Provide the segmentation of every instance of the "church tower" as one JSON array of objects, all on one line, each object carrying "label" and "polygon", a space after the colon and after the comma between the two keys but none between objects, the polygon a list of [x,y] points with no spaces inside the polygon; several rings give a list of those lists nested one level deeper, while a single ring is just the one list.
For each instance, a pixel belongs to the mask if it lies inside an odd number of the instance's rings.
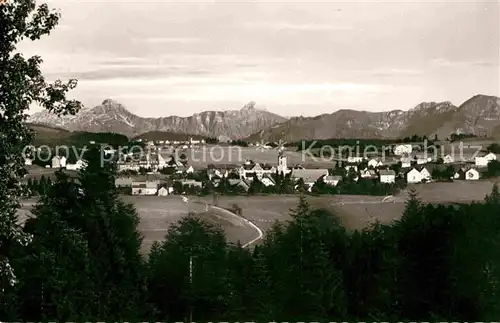
[{"label": "church tower", "polygon": [[287,167],[287,161],[286,156],[284,156],[282,151],[280,151],[278,155],[278,166],[277,168],[278,174],[284,173],[282,174],[286,175],[288,170]]}]

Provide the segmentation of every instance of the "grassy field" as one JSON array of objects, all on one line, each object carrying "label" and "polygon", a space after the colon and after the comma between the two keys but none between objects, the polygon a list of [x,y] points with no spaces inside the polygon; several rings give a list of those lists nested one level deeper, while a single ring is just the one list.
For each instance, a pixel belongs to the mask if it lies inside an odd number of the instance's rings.
[{"label": "grassy field", "polygon": [[[144,237],[143,244],[143,252],[147,253],[154,241],[163,240],[171,224],[175,223],[192,211],[199,217],[222,228],[226,234],[228,240],[235,243],[239,240],[243,244],[251,240],[257,236],[256,230],[234,216],[225,211],[221,211],[213,208],[206,209],[204,204],[194,203],[186,203],[178,196],[159,197],[155,196],[123,196],[123,200],[134,205],[140,217],[140,221],[139,228]],[[23,205],[19,211],[20,222],[23,222],[27,218],[31,216],[30,210],[37,201],[34,199],[27,199],[23,201]]]},{"label": "grassy field", "polygon": [[[189,197],[190,202],[185,204],[179,196],[158,197],[154,196],[123,196],[124,201],[134,204],[141,218],[140,229],[144,236],[143,252],[147,252],[155,240],[163,240],[169,226],[194,211],[197,216],[207,221],[221,226],[224,230],[229,241],[245,243],[256,237],[256,231],[247,224],[226,212],[222,212],[212,208],[206,209],[205,203],[212,204],[213,197]],[[326,208],[338,215],[346,228],[351,229],[361,229],[369,225],[372,221],[377,220],[383,223],[389,223],[401,217],[408,196],[406,191],[386,202],[382,202],[383,197],[338,195],[326,196],[308,196],[307,199],[312,208]],[[223,208],[231,208],[236,203],[242,210],[242,215],[256,224],[265,232],[277,221],[283,222],[291,220],[290,209],[295,208],[298,202],[298,196],[277,196],[219,196],[217,205]],[[452,183],[434,183],[414,185],[422,201],[430,203],[465,203],[475,201],[482,201],[486,195],[490,193],[495,181],[456,181]],[[22,219],[28,215],[31,207],[35,200],[26,200],[20,211]]]}]

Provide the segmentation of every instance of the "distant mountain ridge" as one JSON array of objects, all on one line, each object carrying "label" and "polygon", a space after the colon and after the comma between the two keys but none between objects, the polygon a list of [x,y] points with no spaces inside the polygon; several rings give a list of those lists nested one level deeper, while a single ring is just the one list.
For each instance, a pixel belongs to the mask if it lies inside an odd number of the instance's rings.
[{"label": "distant mountain ridge", "polygon": [[287,141],[339,138],[396,138],[414,135],[432,135],[437,134],[439,138],[444,138],[453,133],[459,132],[484,136],[500,135],[500,98],[486,95],[476,95],[457,107],[450,102],[424,102],[407,111],[399,110],[380,112],[372,112],[342,109],[330,114],[324,114],[313,117],[294,117],[288,119],[267,111],[256,108],[255,102],[250,102],[240,110],[224,111],[206,111],[187,117],[174,116],[159,118],[144,118],[134,115],[118,102],[108,99],[98,106],[90,109],[84,109],[75,116],[66,116],[61,118],[46,112],[36,113],[29,118],[27,122],[52,126],[74,131],[105,132],[121,133],[133,137],[150,132],[167,132],[215,137],[221,139],[245,139],[253,141],[277,141],[281,139]]},{"label": "distant mountain ridge", "polygon": [[478,136],[485,136],[500,135],[500,98],[494,96],[476,95],[457,107],[450,102],[424,102],[407,111],[397,110],[382,112],[371,112],[351,110],[339,110],[331,114],[324,114],[314,117],[295,117],[262,131],[257,132],[245,139],[252,141],[277,141],[281,139],[287,141],[339,138],[399,138],[414,135],[425,135],[432,136],[437,134],[439,138],[446,138],[452,133],[463,133],[474,134]]},{"label": "distant mountain ridge", "polygon": [[267,128],[278,123],[286,121],[283,117],[261,109],[256,109],[256,102],[250,102],[239,110],[223,111],[207,111],[195,114],[189,117],[172,116],[157,118],[146,118],[140,117],[130,112],[121,104],[108,98],[100,105],[90,109],[82,109],[76,116],[64,116],[60,118],[45,111],[36,113],[29,117],[28,122],[55,126],[73,131],[106,132],[122,133],[130,137],[134,137],[148,132],[157,131],[164,132],[185,133],[223,139],[246,137],[257,131]]}]

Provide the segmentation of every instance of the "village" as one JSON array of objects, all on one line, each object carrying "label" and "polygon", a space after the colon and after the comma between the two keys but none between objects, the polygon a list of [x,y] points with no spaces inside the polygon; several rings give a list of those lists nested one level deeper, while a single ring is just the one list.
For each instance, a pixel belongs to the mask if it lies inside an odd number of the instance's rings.
[{"label": "village", "polygon": [[[367,157],[351,156],[341,161],[333,161],[330,168],[317,168],[305,167],[299,164],[290,165],[283,152],[285,148],[274,150],[276,154],[276,162],[272,164],[247,159],[239,164],[210,164],[206,168],[195,169],[189,162],[184,153],[179,154],[178,150],[198,149],[205,141],[190,140],[185,142],[174,142],[162,141],[146,143],[147,153],[137,154],[131,152],[117,156],[117,177],[115,183],[122,193],[132,195],[163,196],[174,194],[198,194],[206,187],[217,188],[221,182],[240,194],[247,194],[258,183],[260,193],[273,193],[280,176],[289,180],[293,185],[293,192],[297,191],[314,192],[314,186],[320,182],[331,188],[335,188],[341,183],[348,181],[352,183],[368,180],[372,183],[383,186],[387,190],[377,190],[383,194],[393,188],[402,188],[408,184],[427,183],[435,181],[478,180],[488,176],[488,166],[493,161],[497,162],[497,155],[491,152],[466,160],[455,160],[451,154],[433,158],[414,151],[411,144],[394,145],[393,150],[395,158],[387,162],[379,157]],[[63,169],[76,171],[85,167],[85,162],[81,159],[72,164],[63,156],[54,156],[47,167],[55,169]],[[105,154],[116,154],[115,150],[106,150]],[[26,159],[27,166],[32,163],[32,159]]]}]

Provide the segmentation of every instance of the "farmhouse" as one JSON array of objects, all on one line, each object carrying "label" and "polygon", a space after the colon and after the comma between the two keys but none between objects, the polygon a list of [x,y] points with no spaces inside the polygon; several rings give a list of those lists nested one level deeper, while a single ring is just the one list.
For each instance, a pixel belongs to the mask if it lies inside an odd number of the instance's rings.
[{"label": "farmhouse", "polygon": [[86,166],[86,162],[80,159],[74,164],[66,164],[66,169],[69,170],[77,170],[84,169]]},{"label": "farmhouse", "polygon": [[185,180],[181,180],[180,183],[181,183],[183,187],[187,185],[188,186],[194,186],[202,188],[203,184],[201,181],[199,181],[188,179]]},{"label": "farmhouse", "polygon": [[132,195],[156,195],[158,189],[159,181],[147,181],[145,182],[133,182],[132,185]]},{"label": "farmhouse", "polygon": [[465,179],[468,180],[478,180],[480,177],[480,175],[479,171],[473,168],[471,168],[465,172]]},{"label": "farmhouse", "polygon": [[401,145],[396,145],[393,150],[394,154],[400,156],[406,154],[411,154],[412,152],[412,145],[410,144],[405,144]]},{"label": "farmhouse", "polygon": [[372,169],[364,169],[366,170],[362,170],[360,176],[363,178],[373,178],[377,177],[377,176],[376,172]]},{"label": "farmhouse", "polygon": [[380,176],[380,182],[383,183],[394,183],[395,181],[396,174],[394,170],[380,170],[379,174]]},{"label": "farmhouse", "polygon": [[161,189],[158,189],[157,195],[160,196],[165,196],[169,195],[169,190],[167,188],[163,187],[159,188]]},{"label": "farmhouse", "polygon": [[412,168],[406,175],[407,183],[419,183],[422,181],[422,177],[420,173],[416,168]]},{"label": "farmhouse", "polygon": [[337,186],[338,184],[342,179],[342,177],[340,176],[325,176],[324,178],[323,176],[323,181],[328,185]]},{"label": "farmhouse", "polygon": [[269,174],[264,174],[260,180],[260,181],[263,185],[267,187],[271,186],[275,186],[275,182],[271,175]]},{"label": "farmhouse", "polygon": [[463,168],[459,168],[461,169],[456,170],[453,176],[453,179],[460,180],[464,180],[466,175],[465,174],[465,170]]},{"label": "farmhouse", "polygon": [[118,177],[115,180],[115,186],[118,187],[131,187],[133,182],[132,178]]},{"label": "farmhouse", "polygon": [[65,168],[66,166],[66,157],[62,156],[63,157],[55,156],[51,159],[52,168]]},{"label": "farmhouse", "polygon": [[350,163],[359,163],[363,162],[363,157],[353,157],[351,156],[347,158],[347,162]]},{"label": "farmhouse", "polygon": [[368,162],[368,166],[371,167],[375,168],[383,166],[383,165],[382,161],[381,161],[377,159],[370,159]]},{"label": "farmhouse", "polygon": [[421,165],[425,164],[430,161],[429,158],[426,158],[420,157],[416,159],[416,161],[417,165]]},{"label": "farmhouse", "polygon": [[490,161],[494,160],[498,160],[497,159],[496,155],[492,153],[488,153],[487,155],[479,157],[475,157],[475,165],[479,167],[486,167]]},{"label": "farmhouse", "polygon": [[402,169],[403,168],[407,168],[411,167],[412,160],[410,159],[412,158],[407,157],[400,159]]},{"label": "farmhouse", "polygon": [[430,181],[432,179],[431,174],[427,169],[428,168],[424,167],[420,169],[420,173],[421,175],[422,181]]},{"label": "farmhouse", "polygon": [[449,154],[443,157],[443,163],[446,164],[454,163],[454,158],[450,155]]},{"label": "farmhouse", "polygon": [[237,186],[241,188],[246,192],[248,192],[249,188],[250,188],[250,184],[245,180],[239,179],[229,179],[229,184],[232,186]]},{"label": "farmhouse", "polygon": [[311,187],[317,180],[323,176],[329,176],[328,169],[294,169],[292,172],[291,176],[296,179],[302,178],[305,184]]}]

